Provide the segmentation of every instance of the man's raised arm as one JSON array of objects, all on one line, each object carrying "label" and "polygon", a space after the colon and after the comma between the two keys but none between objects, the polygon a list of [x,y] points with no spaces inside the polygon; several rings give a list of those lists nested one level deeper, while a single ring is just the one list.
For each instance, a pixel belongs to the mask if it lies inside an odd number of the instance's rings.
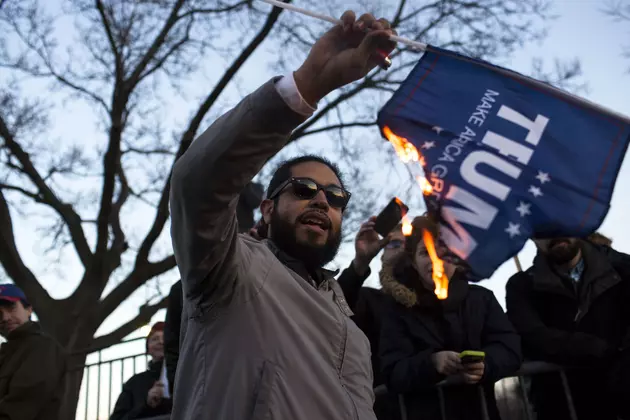
[{"label": "man's raised arm", "polygon": [[189,149],[177,162],[173,171],[171,184],[172,242],[187,297],[207,296],[229,286],[237,278],[231,262],[237,247],[235,242],[237,231],[236,208],[240,192],[260,170],[266,161],[278,152],[287,142],[291,133],[306,117],[292,110],[280,94],[275,81],[270,81],[244,99],[233,109],[221,117],[193,142]]},{"label": "man's raised arm", "polygon": [[323,35],[313,46],[306,61],[293,75],[269,82],[247,97],[232,110],[220,118],[194,142],[186,153],[178,160],[173,171],[171,185],[172,241],[181,276],[185,298],[201,301],[210,298],[214,301],[228,299],[232,284],[237,280],[237,262],[233,261],[238,248],[235,210],[239,193],[258,172],[267,160],[276,154],[287,142],[292,131],[313,112],[312,106],[330,92],[365,76],[380,60],[378,50],[389,53],[395,45],[388,39],[395,31],[389,29],[389,23],[366,14],[356,21],[354,13],[347,11],[342,17],[342,24],[336,26]]}]

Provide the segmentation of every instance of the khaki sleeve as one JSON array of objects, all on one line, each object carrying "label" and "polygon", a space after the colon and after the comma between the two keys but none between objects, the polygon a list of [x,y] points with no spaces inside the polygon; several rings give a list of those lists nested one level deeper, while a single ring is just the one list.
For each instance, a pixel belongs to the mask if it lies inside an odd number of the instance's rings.
[{"label": "khaki sleeve", "polygon": [[236,207],[240,193],[267,161],[277,153],[289,140],[291,132],[307,118],[291,110],[278,93],[272,80],[244,99],[233,109],[222,116],[197,138],[174,166],[171,183],[171,233],[173,246],[183,285],[184,296],[197,308],[229,302],[238,279],[239,249],[237,234]]}]

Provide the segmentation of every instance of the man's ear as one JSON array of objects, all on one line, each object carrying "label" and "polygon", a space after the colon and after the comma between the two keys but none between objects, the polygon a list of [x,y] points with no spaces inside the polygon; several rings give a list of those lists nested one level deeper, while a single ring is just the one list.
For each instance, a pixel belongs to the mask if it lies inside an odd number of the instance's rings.
[{"label": "man's ear", "polygon": [[275,204],[273,200],[266,199],[261,202],[260,208],[262,215],[262,216],[266,224],[270,224],[271,220],[271,216],[274,210]]}]

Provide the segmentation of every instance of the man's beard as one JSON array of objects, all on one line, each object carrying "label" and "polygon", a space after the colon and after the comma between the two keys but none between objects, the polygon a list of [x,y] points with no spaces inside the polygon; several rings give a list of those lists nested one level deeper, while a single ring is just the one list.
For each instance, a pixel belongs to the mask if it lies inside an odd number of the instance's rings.
[{"label": "man's beard", "polygon": [[[548,246],[548,250],[547,254],[550,261],[554,264],[559,265],[563,265],[569,262],[578,255],[580,248],[578,241],[571,241],[564,238],[558,238],[550,241]],[[564,243],[564,246],[555,246],[561,243]]]},{"label": "man's beard", "polygon": [[325,244],[321,246],[298,242],[297,238],[296,225],[289,222],[274,211],[271,216],[270,226],[271,230],[271,238],[278,248],[287,254],[300,261],[309,269],[322,267],[334,259],[337,253],[341,243],[341,230],[334,232],[331,226],[328,231],[328,237]]}]

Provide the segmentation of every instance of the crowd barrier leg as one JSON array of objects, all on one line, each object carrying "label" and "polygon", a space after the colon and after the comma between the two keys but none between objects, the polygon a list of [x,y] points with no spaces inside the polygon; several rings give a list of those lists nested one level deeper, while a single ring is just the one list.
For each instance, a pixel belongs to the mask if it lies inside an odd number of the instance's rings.
[{"label": "crowd barrier leg", "polygon": [[561,381],[562,379],[562,384],[565,394],[571,420],[578,420],[571,393],[565,371],[560,371]]}]

